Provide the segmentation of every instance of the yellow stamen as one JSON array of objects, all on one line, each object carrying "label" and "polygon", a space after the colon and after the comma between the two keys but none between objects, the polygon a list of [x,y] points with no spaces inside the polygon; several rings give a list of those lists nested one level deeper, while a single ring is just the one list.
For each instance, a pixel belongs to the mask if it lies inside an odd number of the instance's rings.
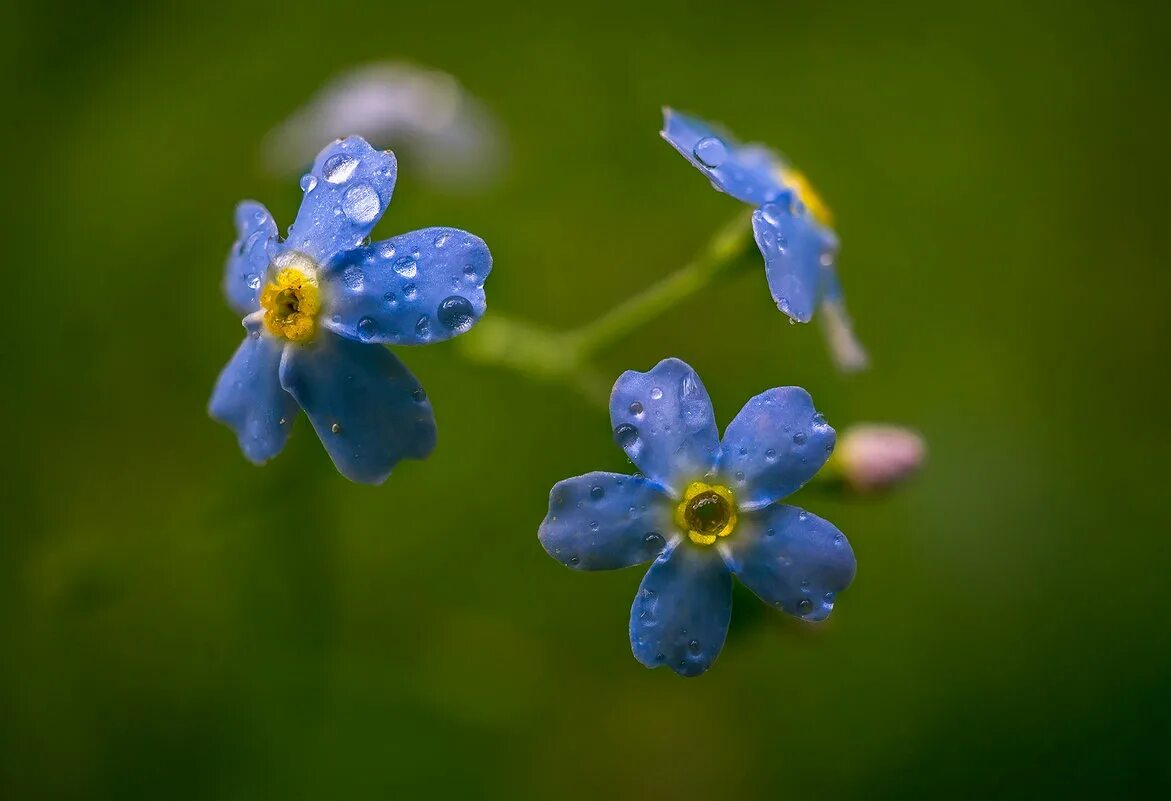
[{"label": "yellow stamen", "polygon": [[833,215],[829,207],[821,198],[806,177],[800,171],[789,168],[781,168],[780,173],[780,179],[787,186],[793,190],[812,215],[818,222],[827,227],[832,227]]},{"label": "yellow stamen", "polygon": [[263,289],[260,296],[260,305],[264,310],[264,326],[272,334],[294,342],[303,343],[311,340],[316,331],[316,318],[321,306],[320,290],[311,265],[304,265],[306,269],[290,266],[279,269],[274,278]]},{"label": "yellow stamen", "polygon": [[686,532],[693,543],[707,546],[716,542],[718,538],[725,537],[732,533],[737,523],[737,514],[734,496],[730,489],[722,485],[713,485],[700,481],[694,481],[687,487],[675,511],[675,522],[680,529]]}]

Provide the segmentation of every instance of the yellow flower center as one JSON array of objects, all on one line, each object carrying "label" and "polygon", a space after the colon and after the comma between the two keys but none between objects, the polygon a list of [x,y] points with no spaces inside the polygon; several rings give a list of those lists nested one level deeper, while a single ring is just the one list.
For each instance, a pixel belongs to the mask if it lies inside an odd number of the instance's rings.
[{"label": "yellow flower center", "polygon": [[263,325],[272,334],[293,342],[303,343],[311,340],[316,331],[316,318],[321,306],[320,290],[312,264],[304,264],[304,257],[292,261],[300,266],[286,266],[277,271],[274,278],[265,286],[260,295],[260,305],[264,311]]},{"label": "yellow flower center", "polygon": [[675,511],[675,521],[679,528],[686,531],[692,542],[701,545],[710,545],[716,542],[718,538],[725,537],[732,533],[737,522],[736,504],[732,491],[723,485],[712,485],[696,480],[687,487],[682,498]]},{"label": "yellow flower center", "polygon": [[800,171],[789,168],[781,168],[779,177],[782,183],[794,191],[813,217],[825,227],[832,228],[833,218],[832,212],[828,206],[821,198],[806,177]]}]

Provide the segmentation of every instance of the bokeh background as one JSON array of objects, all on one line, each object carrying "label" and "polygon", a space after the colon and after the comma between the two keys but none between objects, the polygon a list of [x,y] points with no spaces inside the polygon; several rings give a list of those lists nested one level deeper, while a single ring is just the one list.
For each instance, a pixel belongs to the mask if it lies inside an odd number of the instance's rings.
[{"label": "bokeh background", "polygon": [[[478,799],[1158,797],[1171,786],[1171,684],[1167,258],[1169,48],[1165,3],[613,2],[518,5],[378,2],[247,4],[210,0],[195,4],[17,2],[2,30],[6,119],[3,534],[0,538],[0,795],[7,799],[474,798]],[[859,577],[822,628],[793,624],[739,591],[729,641],[713,671],[691,681],[632,659],[624,629],[641,570],[578,575],[548,559],[534,537],[554,481],[589,470],[625,468],[603,410],[568,389],[466,361],[453,342],[402,353],[432,395],[441,441],[429,462],[405,464],[379,489],[349,484],[336,473],[302,417],[284,455],[256,469],[204,410],[213,379],[242,336],[217,287],[237,199],[257,197],[287,226],[302,196],[295,182],[262,169],[263,137],[334,74],[388,57],[450,71],[500,119],[509,157],[498,182],[463,194],[429,186],[403,158],[395,200],[375,236],[441,223],[471,229],[492,245],[489,310],[555,326],[584,322],[682,263],[737,209],[657,137],[661,104],[688,109],[780,147],[809,174],[837,212],[843,282],[874,369],[849,379],[833,370],[816,327],[790,327],[769,301],[761,273],[749,269],[667,314],[601,359],[608,376],[676,354],[699,369],[724,425],[748,396],[780,383],[806,386],[834,426],[873,419],[917,426],[932,447],[928,470],[887,500],[862,503],[810,493],[800,501],[847,532],[859,557]]]}]

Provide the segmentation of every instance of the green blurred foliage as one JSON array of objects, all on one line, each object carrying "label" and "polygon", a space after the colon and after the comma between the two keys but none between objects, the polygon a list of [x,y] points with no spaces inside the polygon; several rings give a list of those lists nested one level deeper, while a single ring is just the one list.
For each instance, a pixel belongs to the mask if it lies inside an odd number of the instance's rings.
[{"label": "green blurred foliage", "polygon": [[[1168,526],[1168,271],[1165,240],[1170,28],[1165,4],[861,2],[496,4],[421,2],[135,4],[22,3],[4,13],[6,291],[4,531],[0,539],[0,796],[5,798],[300,799],[379,797],[483,799],[1157,797],[1171,785],[1171,655]],[[739,591],[727,648],[711,673],[692,681],[632,660],[624,628],[640,570],[580,576],[544,555],[534,536],[555,480],[593,469],[624,469],[603,411],[565,389],[463,362],[451,342],[403,354],[434,399],[441,443],[429,462],[404,464],[382,488],[353,486],[338,476],[302,418],[285,453],[261,470],[244,462],[230,433],[205,417],[207,392],[242,333],[217,291],[237,199],[260,198],[287,225],[301,197],[296,185],[259,170],[260,138],[333,74],[384,57],[448,69],[501,116],[512,146],[505,182],[481,195],[455,197],[428,189],[403,161],[395,200],[376,235],[447,223],[482,234],[495,254],[489,308],[554,326],[583,322],[683,263],[735,209],[656,137],[662,103],[724,121],[743,136],[778,144],[814,181],[837,212],[843,281],[875,369],[848,380],[834,373],[815,327],[790,327],[769,301],[762,274],[748,270],[670,313],[602,360],[611,375],[676,354],[700,370],[725,424],[748,396],[780,383],[807,386],[832,424],[884,419],[917,426],[931,443],[930,468],[904,493],[857,505],[811,494],[801,500],[849,534],[860,574],[824,627],[794,625]]]}]

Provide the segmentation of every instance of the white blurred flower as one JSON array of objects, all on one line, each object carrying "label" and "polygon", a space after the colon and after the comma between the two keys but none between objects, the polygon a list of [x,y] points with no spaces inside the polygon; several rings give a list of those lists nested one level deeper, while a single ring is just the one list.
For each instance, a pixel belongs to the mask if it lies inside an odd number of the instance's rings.
[{"label": "white blurred flower", "polygon": [[403,62],[378,62],[351,70],[330,81],[302,106],[268,134],[262,146],[265,167],[277,175],[301,173],[323,144],[340,137],[358,134],[378,148],[394,150],[409,171],[447,189],[478,189],[490,183],[499,175],[504,159],[503,135],[498,121],[481,102],[469,95],[452,75]]},{"label": "white blurred flower", "polygon": [[888,489],[909,479],[922,465],[926,456],[926,444],[919,434],[905,427],[887,424],[858,424],[848,428],[838,442],[833,456],[838,472],[849,487],[860,493],[872,493]]}]

